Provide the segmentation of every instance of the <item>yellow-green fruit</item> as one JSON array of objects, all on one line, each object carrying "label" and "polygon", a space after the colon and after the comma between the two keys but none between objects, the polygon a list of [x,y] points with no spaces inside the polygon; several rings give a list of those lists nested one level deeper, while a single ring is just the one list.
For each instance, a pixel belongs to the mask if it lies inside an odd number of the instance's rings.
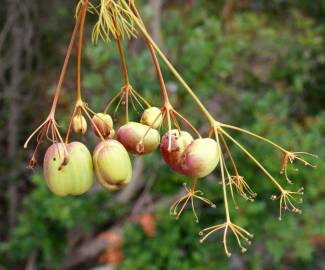
[{"label": "yellow-green fruit", "polygon": [[72,125],[73,129],[76,134],[85,134],[87,130],[87,124],[86,120],[81,114],[77,114],[73,119],[72,121]]},{"label": "yellow-green fruit", "polygon": [[179,173],[182,173],[181,164],[181,158],[188,145],[190,145],[193,140],[194,140],[192,136],[188,132],[184,131],[179,131],[175,129],[168,132],[164,135],[161,142],[160,149],[162,155],[165,161],[169,166],[170,168]]},{"label": "yellow-green fruit", "polygon": [[192,142],[187,148],[184,152],[181,159],[181,169],[184,174],[191,177],[196,178],[202,178],[210,174],[217,166],[219,162],[219,147],[216,141],[212,139],[208,138],[202,139],[197,139]]},{"label": "yellow-green fruit", "polygon": [[129,152],[133,154],[138,155],[148,154],[154,152],[158,147],[160,143],[160,135],[158,131],[145,125],[135,122],[130,122],[120,128],[117,133],[117,137],[118,141],[122,143],[127,150]]},{"label": "yellow-green fruit", "polygon": [[113,121],[110,115],[101,113],[97,113],[92,119],[97,128],[97,130],[93,125],[93,131],[95,134],[95,135],[99,137],[100,135],[101,133],[102,137],[106,139],[111,137],[114,132],[113,127]]},{"label": "yellow-green fruit", "polygon": [[146,109],[143,114],[140,122],[145,125],[149,126],[156,129],[160,127],[162,123],[163,119],[163,117],[160,109],[156,107],[152,107],[147,109]]},{"label": "yellow-green fruit", "polygon": [[93,167],[91,155],[86,146],[78,142],[74,142],[66,145],[68,155],[65,155],[64,144],[60,143],[54,144],[47,150],[44,160],[44,176],[49,189],[55,194],[59,196],[76,195],[80,195],[87,192],[93,184]]},{"label": "yellow-green fruit", "polygon": [[130,183],[132,176],[132,165],[128,153],[122,144],[115,140],[106,140],[106,141],[99,143],[96,147],[93,154],[93,161],[97,178],[99,182],[103,187],[109,191],[116,191],[124,187]]}]

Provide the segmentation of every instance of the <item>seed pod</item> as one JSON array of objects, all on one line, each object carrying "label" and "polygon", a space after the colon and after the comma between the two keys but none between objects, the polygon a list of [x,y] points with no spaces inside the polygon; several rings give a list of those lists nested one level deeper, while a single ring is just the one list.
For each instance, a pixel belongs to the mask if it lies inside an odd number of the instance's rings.
[{"label": "seed pod", "polygon": [[215,169],[219,162],[219,147],[216,141],[212,139],[206,138],[204,139],[197,139],[192,142],[187,148],[184,152],[181,159],[181,169],[184,174],[191,177],[196,178],[202,178],[210,174]]},{"label": "seed pod", "polygon": [[86,146],[78,142],[74,142],[65,146],[69,155],[65,155],[64,144],[60,143],[53,144],[46,152],[44,160],[44,176],[50,190],[55,194],[59,196],[76,195],[80,195],[87,192],[93,184],[93,167],[91,155]]},{"label": "seed pod", "polygon": [[72,121],[72,125],[73,129],[76,134],[82,134],[82,135],[86,133],[87,129],[87,124],[86,119],[80,114],[76,114],[78,115],[75,115]]},{"label": "seed pod", "polygon": [[163,119],[163,117],[160,109],[156,107],[152,107],[147,109],[146,109],[143,114],[140,122],[145,125],[149,126],[155,129],[159,128],[161,126]]},{"label": "seed pod", "polygon": [[[181,158],[188,145],[193,141],[193,137],[188,132],[184,131],[179,132],[178,130],[171,130],[164,135],[160,146],[160,150],[163,157],[165,161],[169,166],[171,168],[175,171],[179,173],[182,173],[181,166]],[[170,133],[171,141],[171,145],[170,149],[168,149],[169,147],[169,135]]]},{"label": "seed pod", "polygon": [[131,153],[137,155],[141,155],[151,153],[157,149],[160,143],[160,135],[158,131],[145,125],[138,123],[134,122],[130,122],[120,128],[117,133],[117,137],[118,141],[122,143],[127,150]]},{"label": "seed pod", "polygon": [[122,144],[115,140],[107,140],[98,144],[93,154],[93,161],[97,178],[99,182],[103,187],[109,191],[116,191],[128,185],[131,180],[132,174],[132,165],[128,153]]},{"label": "seed pod", "polygon": [[101,133],[101,134],[105,139],[110,137],[113,130],[113,121],[110,115],[101,113],[97,113],[92,119],[98,130],[99,131],[96,130],[93,126],[92,129],[96,136],[100,137],[100,134],[99,136],[98,131]]}]

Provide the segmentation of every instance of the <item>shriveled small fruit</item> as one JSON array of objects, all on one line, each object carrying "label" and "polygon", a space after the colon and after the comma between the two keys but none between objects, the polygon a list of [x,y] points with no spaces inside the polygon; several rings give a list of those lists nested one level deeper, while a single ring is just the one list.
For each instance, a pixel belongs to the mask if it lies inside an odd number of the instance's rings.
[{"label": "shriveled small fruit", "polygon": [[120,128],[117,133],[117,138],[119,142],[121,142],[128,151],[133,154],[139,155],[148,154],[154,152],[158,147],[160,143],[160,135],[158,131],[145,125],[135,122],[130,122]]},{"label": "shriveled small fruit", "polygon": [[91,155],[86,146],[78,142],[74,142],[65,146],[69,155],[65,156],[64,144],[60,143],[53,144],[46,152],[44,160],[44,176],[50,190],[55,194],[59,196],[76,195],[80,195],[88,191],[92,185],[93,181],[93,167]]},{"label": "shriveled small fruit", "polygon": [[103,187],[109,191],[116,191],[124,187],[130,183],[132,176],[132,165],[128,153],[122,144],[115,140],[106,140],[106,141],[99,143],[96,147],[93,154],[93,161],[97,178],[99,182]]},{"label": "shriveled small fruit", "polygon": [[162,123],[163,119],[163,117],[160,109],[156,107],[152,107],[147,109],[146,109],[143,114],[140,122],[145,125],[149,126],[156,129],[160,127]]},{"label": "shriveled small fruit", "polygon": [[[163,137],[161,142],[160,149],[162,155],[165,161],[169,166],[170,168],[179,173],[182,173],[181,164],[181,158],[188,145],[193,141],[193,138],[189,132],[183,131],[179,132],[178,130],[171,130],[166,133]],[[170,149],[169,148],[169,136],[171,140]]]},{"label": "shriveled small fruit", "polygon": [[208,138],[202,139],[197,139],[192,142],[187,148],[184,152],[181,159],[181,168],[183,173],[188,176],[195,178],[202,178],[210,174],[217,166],[219,162],[219,147],[216,141],[212,139]]},{"label": "shriveled small fruit", "polygon": [[85,117],[80,114],[76,114],[78,115],[75,115],[72,121],[72,125],[73,129],[76,134],[85,134],[87,130],[87,122],[85,118]]},{"label": "shriveled small fruit", "polygon": [[98,130],[98,131],[93,127],[93,131],[95,134],[95,135],[99,137],[100,136],[98,132],[99,131],[104,138],[106,139],[111,137],[114,132],[113,127],[113,121],[110,115],[101,113],[98,113],[94,115],[93,119],[92,119]]}]

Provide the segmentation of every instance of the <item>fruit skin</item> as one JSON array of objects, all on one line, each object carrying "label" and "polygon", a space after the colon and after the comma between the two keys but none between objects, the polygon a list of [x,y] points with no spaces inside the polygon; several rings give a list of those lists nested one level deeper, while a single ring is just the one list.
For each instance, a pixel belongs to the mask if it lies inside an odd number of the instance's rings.
[{"label": "fruit skin", "polygon": [[86,133],[87,129],[87,122],[85,118],[85,117],[80,114],[76,114],[78,115],[75,115],[72,121],[72,125],[73,129],[76,134],[82,134],[82,135]]},{"label": "fruit skin", "polygon": [[43,165],[44,171],[44,177],[49,188],[54,194],[59,196],[78,195],[84,194],[89,190],[93,183],[93,165],[91,155],[86,146],[78,142],[73,142],[65,146],[68,152],[68,155],[65,160],[64,148],[64,144],[60,143],[53,144],[46,152]]},{"label": "fruit skin", "polygon": [[212,139],[208,138],[201,139],[197,139],[192,142],[187,148],[184,152],[181,159],[181,168],[182,172],[186,175],[197,179],[202,178],[210,174],[217,166],[219,162],[219,147],[216,141]]},{"label": "fruit skin", "polygon": [[128,153],[122,144],[115,140],[106,140],[106,141],[99,143],[96,147],[93,154],[93,161],[97,178],[99,182],[103,187],[109,191],[116,191],[124,187],[130,183],[132,176],[132,165]]},{"label": "fruit skin", "polygon": [[120,128],[117,133],[117,137],[118,141],[122,143],[127,150],[129,152],[136,155],[142,155],[151,153],[155,151],[158,147],[160,143],[160,136],[159,132],[155,129],[149,127],[140,123],[134,122],[130,122]]},{"label": "fruit skin", "polygon": [[143,114],[140,122],[145,125],[149,126],[155,129],[159,128],[161,125],[163,121],[163,117],[160,109],[156,107],[152,107],[147,109],[146,109]]},{"label": "fruit skin", "polygon": [[[114,133],[113,126],[113,121],[111,116],[107,114],[99,113],[98,113],[94,115],[93,119],[92,119],[97,128],[100,132],[102,136],[102,137],[106,139],[111,137]],[[97,137],[101,137],[100,136],[94,126],[92,128],[94,133]]]},{"label": "fruit skin", "polygon": [[[160,149],[162,155],[166,163],[167,163],[170,168],[179,173],[183,174],[181,167],[181,158],[184,152],[188,146],[194,140],[190,133],[183,131],[179,132],[176,128],[175,130],[168,131],[163,137],[161,142]],[[168,148],[169,144],[169,134],[171,134],[171,147],[170,152]]]}]

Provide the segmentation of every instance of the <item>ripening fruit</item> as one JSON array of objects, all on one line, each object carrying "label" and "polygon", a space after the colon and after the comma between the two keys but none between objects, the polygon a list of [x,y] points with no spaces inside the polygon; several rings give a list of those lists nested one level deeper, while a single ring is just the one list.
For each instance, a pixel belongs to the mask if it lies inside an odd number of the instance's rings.
[{"label": "ripening fruit", "polygon": [[78,142],[74,142],[67,145],[66,146],[69,155],[65,158],[64,148],[64,144],[60,143],[53,144],[46,152],[44,160],[44,176],[50,190],[55,194],[59,196],[76,195],[80,195],[87,192],[93,184],[93,167],[91,155],[86,146]]},{"label": "ripening fruit", "polygon": [[139,155],[148,154],[154,152],[158,147],[160,143],[160,135],[158,131],[145,125],[138,123],[134,122],[130,122],[120,128],[117,133],[117,138],[119,142],[121,142],[128,151],[133,154]]},{"label": "ripening fruit", "polygon": [[219,162],[219,147],[216,141],[212,139],[208,138],[202,139],[197,139],[192,142],[187,148],[184,152],[181,159],[181,169],[184,174],[191,177],[196,178],[202,178],[210,174],[217,166]]},{"label": "ripening fruit", "polygon": [[155,129],[159,128],[161,126],[163,119],[163,117],[160,109],[156,107],[152,107],[147,109],[146,109],[143,114],[140,122],[145,125],[149,126]]},{"label": "ripening fruit", "polygon": [[75,115],[72,121],[72,125],[73,129],[76,134],[82,134],[82,135],[86,133],[87,129],[87,123],[85,117],[80,114],[76,114],[78,115]]},{"label": "ripening fruit", "polygon": [[[115,133],[113,129],[113,121],[110,115],[101,113],[97,113],[92,119],[97,128],[100,132],[102,136],[102,137],[106,139],[111,137],[113,132]],[[96,129],[94,127],[92,128],[95,135],[99,137],[99,135]]]},{"label": "ripening fruit", "polygon": [[[165,161],[169,166],[171,168],[175,171],[179,173],[182,173],[181,164],[181,158],[188,145],[193,141],[193,138],[190,133],[183,131],[179,132],[178,130],[171,130],[164,135],[160,146],[160,150],[163,157]],[[171,147],[172,148],[168,149],[169,145],[169,133],[171,136]]]},{"label": "ripening fruit", "polygon": [[93,155],[93,161],[97,178],[99,182],[103,187],[109,191],[116,191],[124,187],[130,183],[132,176],[132,165],[128,153],[122,144],[115,140],[106,140],[106,141],[99,143],[95,149]]}]

